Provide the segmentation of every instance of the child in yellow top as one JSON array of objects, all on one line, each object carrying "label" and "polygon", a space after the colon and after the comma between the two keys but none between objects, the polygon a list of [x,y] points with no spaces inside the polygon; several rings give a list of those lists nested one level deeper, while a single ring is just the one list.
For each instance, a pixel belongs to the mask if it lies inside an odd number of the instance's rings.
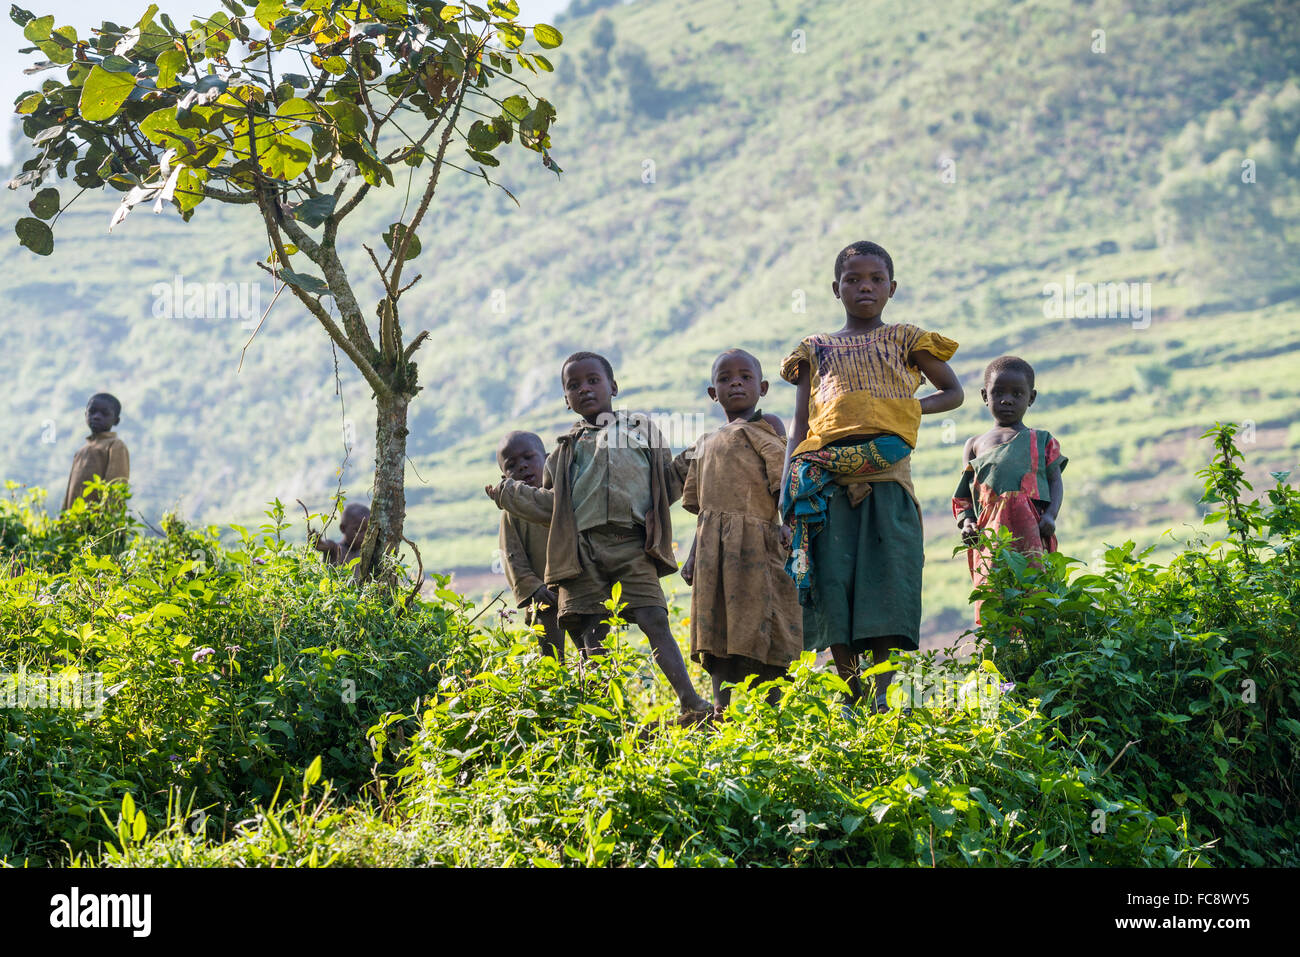
[{"label": "child in yellow top", "polygon": [[[963,402],[963,389],[947,361],[957,350],[957,342],[908,324],[884,324],[881,313],[897,288],[891,256],[875,242],[857,242],[843,249],[836,258],[832,292],[845,308],[845,326],[835,333],[806,336],[782,365],[782,376],[797,386],[795,418],[788,445],[781,511],[793,527],[793,549],[787,568],[800,590],[805,650],[830,649],[840,674],[850,686],[850,706],[864,696],[857,665],[860,652],[871,650],[876,665],[888,660],[891,649],[919,647],[922,550],[921,511],[910,481],[910,454],[916,442],[921,415],[952,410]],[[885,710],[885,690],[892,673],[877,676],[874,710]],[[939,390],[918,400],[913,395],[925,377]]]}]

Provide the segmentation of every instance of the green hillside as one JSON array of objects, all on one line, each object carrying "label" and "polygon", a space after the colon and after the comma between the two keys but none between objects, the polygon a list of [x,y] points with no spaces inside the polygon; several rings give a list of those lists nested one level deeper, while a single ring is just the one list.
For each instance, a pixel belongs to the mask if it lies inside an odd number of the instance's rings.
[{"label": "green hillside", "polygon": [[[1295,59],[1300,27],[1286,2],[1064,2],[960,2],[899,14],[896,3],[754,2],[743,6],[644,0],[566,19],[555,72],[535,85],[559,110],[551,140],[564,177],[518,161],[496,172],[520,203],[466,176],[447,183],[412,269],[425,277],[404,299],[406,325],[435,331],[420,356],[423,391],[412,408],[408,534],[421,544],[425,565],[488,586],[496,535],[496,511],[480,490],[496,473],[491,454],[502,431],[528,427],[550,438],[568,426],[557,383],[560,359],[578,348],[609,354],[629,408],[720,420],[704,394],[712,356],[736,345],[759,354],[774,385],[765,409],[789,417],[795,391],[777,378],[778,361],[801,336],[842,322],[829,288],[833,255],[850,240],[872,238],[893,252],[900,292],[884,317],[938,330],[962,343],[953,363],[968,391],[965,407],[923,425],[913,470],[927,519],[926,634],[956,634],[966,620],[966,579],[948,506],[965,437],[987,427],[977,388],[986,361],[1010,351],[1035,364],[1040,395],[1030,423],[1054,431],[1070,459],[1059,532],[1063,552],[1088,559],[1108,540],[1151,542],[1196,515],[1199,486],[1187,475],[1206,458],[1195,439],[1217,420],[1241,422],[1250,475],[1292,467],[1300,442],[1289,370],[1300,338],[1300,87]],[[124,400],[121,434],[132,450],[135,504],[151,523],[168,507],[209,522],[251,521],[273,496],[321,508],[340,479],[351,498],[364,498],[373,457],[368,389],[341,363],[342,410],[328,341],[311,317],[284,296],[237,367],[248,333],[240,319],[159,318],[155,294],[175,282],[260,283],[265,243],[254,215],[203,208],[189,225],[141,207],[109,236],[105,231],[116,196],[85,196],[58,222],[56,254],[43,260],[10,242],[1,279],[10,434],[0,474],[60,494],[88,395],[107,388]],[[1151,316],[1045,316],[1045,284],[1150,283]],[[372,242],[405,203],[403,182],[372,204],[348,260],[359,286],[369,282],[360,241]],[[26,191],[0,199],[7,224],[22,215]],[[356,438],[344,466],[344,416]],[[690,525],[677,514],[680,544],[689,542]]]}]

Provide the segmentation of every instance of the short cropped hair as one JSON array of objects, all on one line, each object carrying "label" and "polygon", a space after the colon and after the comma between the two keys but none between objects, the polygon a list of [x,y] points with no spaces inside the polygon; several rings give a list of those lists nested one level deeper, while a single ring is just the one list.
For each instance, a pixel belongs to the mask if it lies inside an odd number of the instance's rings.
[{"label": "short cropped hair", "polygon": [[876,256],[883,260],[890,279],[894,280],[894,267],[891,256],[882,246],[870,241],[858,241],[847,246],[837,255],[834,266],[835,280],[839,281],[848,260],[854,255],[867,256]]},{"label": "short cropped hair", "polygon": [[716,357],[712,367],[710,381],[713,381],[716,377],[718,366],[724,359],[734,356],[739,356],[748,359],[753,365],[759,379],[763,379],[762,367],[759,359],[745,350],[737,348],[733,348],[724,351]]},{"label": "short cropped hair", "polygon": [[611,364],[607,358],[594,352],[580,351],[569,356],[562,365],[561,379],[563,385],[564,370],[569,365],[579,361],[588,360],[595,360],[599,361],[610,381],[614,382],[614,373]]},{"label": "short cropped hair", "polygon": [[503,436],[498,445],[496,455],[498,465],[501,465],[503,453],[508,446],[519,439],[524,439],[545,457],[545,444],[541,437],[535,433],[522,430],[514,430]]},{"label": "short cropped hair", "polygon": [[1035,380],[1034,371],[1031,365],[1020,357],[1009,355],[1005,355],[994,359],[986,368],[984,375],[984,386],[986,390],[996,375],[1004,371],[1020,372],[1025,376],[1030,389],[1035,389]]},{"label": "short cropped hair", "polygon": [[87,407],[97,399],[103,400],[107,402],[113,407],[115,416],[120,417],[122,407],[120,401],[113,395],[106,393],[98,393],[91,396],[87,403]]}]

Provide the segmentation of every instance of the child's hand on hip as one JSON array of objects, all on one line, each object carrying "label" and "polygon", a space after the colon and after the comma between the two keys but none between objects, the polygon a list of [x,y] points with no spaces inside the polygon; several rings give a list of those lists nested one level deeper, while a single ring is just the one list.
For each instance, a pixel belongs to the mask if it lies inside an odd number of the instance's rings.
[{"label": "child's hand on hip", "polygon": [[558,603],[555,593],[544,584],[534,592],[530,600],[534,607],[543,606],[556,607]]},{"label": "child's hand on hip", "polygon": [[680,573],[682,577],[688,585],[693,585],[693,580],[695,568],[695,557],[693,549],[691,554],[686,561],[681,569]]}]

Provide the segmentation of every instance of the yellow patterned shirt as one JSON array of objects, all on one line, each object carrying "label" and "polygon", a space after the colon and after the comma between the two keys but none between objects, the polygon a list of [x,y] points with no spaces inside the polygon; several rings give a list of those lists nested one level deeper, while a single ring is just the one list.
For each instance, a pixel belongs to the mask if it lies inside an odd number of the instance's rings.
[{"label": "yellow patterned shirt", "polygon": [[806,337],[782,363],[781,376],[788,381],[797,383],[799,362],[808,362],[810,373],[810,389],[807,438],[794,450],[794,454],[817,450],[834,441],[854,434],[893,433],[915,448],[920,422],[920,402],[914,396],[924,376],[909,358],[912,352],[925,351],[946,362],[958,349],[958,342],[909,324],[885,324],[867,334],[848,336],[818,334]]}]

